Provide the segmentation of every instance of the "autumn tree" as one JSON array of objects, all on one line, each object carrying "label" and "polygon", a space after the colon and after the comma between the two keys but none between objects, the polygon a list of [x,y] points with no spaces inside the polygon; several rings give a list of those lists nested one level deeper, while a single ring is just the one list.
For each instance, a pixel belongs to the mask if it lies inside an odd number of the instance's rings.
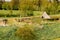
[{"label": "autumn tree", "polygon": [[24,13],[23,12],[24,16],[27,16],[28,11],[32,11],[33,9],[33,4],[31,0],[20,0],[19,5],[19,9],[23,11]]},{"label": "autumn tree", "polygon": [[13,9],[17,10],[18,8],[19,0],[12,0],[11,3],[12,6],[13,4]]}]

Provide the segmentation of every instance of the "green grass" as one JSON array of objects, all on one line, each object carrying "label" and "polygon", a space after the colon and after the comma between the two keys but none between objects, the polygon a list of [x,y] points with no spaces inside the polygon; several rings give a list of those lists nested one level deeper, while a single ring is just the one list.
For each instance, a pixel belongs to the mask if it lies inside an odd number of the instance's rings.
[{"label": "green grass", "polygon": [[45,37],[45,40],[52,40],[56,38],[60,38],[60,24],[56,23],[57,24],[47,24],[49,25],[45,24],[43,29],[41,31],[41,35],[44,39]]},{"label": "green grass", "polygon": [[20,16],[20,12],[17,10],[13,10],[11,13],[11,10],[0,10],[0,17],[17,17],[18,16],[19,17]]},{"label": "green grass", "polygon": [[18,17],[23,16],[21,17],[28,16],[38,16],[42,15],[42,12],[38,11],[29,11],[27,10],[26,12],[22,10],[0,10],[0,17]]},{"label": "green grass", "polygon": [[[58,23],[54,23],[56,24],[44,24],[44,27],[42,29],[38,28],[35,29],[35,30],[37,34],[35,35],[39,36],[39,39],[36,40],[52,40],[58,38],[60,38],[60,24]],[[19,27],[12,26],[8,26],[10,27],[0,27],[0,40],[20,40],[20,38],[16,36],[15,37],[15,33],[18,28]],[[35,26],[35,25],[34,24],[34,26]]]},{"label": "green grass", "polygon": [[16,27],[12,26],[8,26],[10,27],[0,27],[0,40],[9,40],[10,39],[11,40],[11,37],[13,37],[16,30]]}]

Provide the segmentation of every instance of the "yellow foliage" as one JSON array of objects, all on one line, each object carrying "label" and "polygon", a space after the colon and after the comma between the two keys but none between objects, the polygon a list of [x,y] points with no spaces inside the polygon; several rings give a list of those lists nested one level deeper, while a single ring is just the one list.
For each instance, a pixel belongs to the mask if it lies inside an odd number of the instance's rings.
[{"label": "yellow foliage", "polygon": [[[24,26],[19,28],[16,32],[16,36],[18,36],[25,40],[27,40],[29,37],[29,40],[34,38],[31,38],[34,36],[32,35],[34,31],[33,27],[27,24],[27,25]],[[31,33],[32,33],[32,34],[31,35]]]},{"label": "yellow foliage", "polygon": [[17,24],[17,21],[13,18],[9,18],[7,23],[10,25]]},{"label": "yellow foliage", "polygon": [[55,40],[60,40],[60,38],[55,38],[57,39],[52,39]]}]

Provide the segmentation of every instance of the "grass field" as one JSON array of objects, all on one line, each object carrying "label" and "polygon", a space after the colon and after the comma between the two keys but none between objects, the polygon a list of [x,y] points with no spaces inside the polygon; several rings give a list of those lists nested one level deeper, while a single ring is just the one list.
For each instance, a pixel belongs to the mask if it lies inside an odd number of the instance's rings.
[{"label": "grass field", "polygon": [[[36,35],[40,38],[36,40],[53,40],[57,39],[58,40],[60,37],[60,24],[58,23],[54,23],[56,24],[44,24],[44,27],[41,29],[37,28],[39,29],[36,28],[36,32],[37,34]],[[19,37],[15,36],[15,32],[16,32],[18,28],[19,30],[19,27],[13,26],[9,26],[5,27],[0,27],[0,40],[21,40]],[[34,26],[35,26],[35,25],[34,24]],[[38,27],[38,26],[37,25],[37,27]]]},{"label": "grass field", "polygon": [[[47,23],[44,23],[45,21],[43,23],[42,25],[43,25],[43,28],[40,28],[40,25],[37,25],[37,24],[40,24],[40,23],[43,20],[40,18],[41,14],[40,13],[42,13],[42,12],[38,12],[38,11],[33,12],[34,16],[31,16],[32,20],[29,20],[32,21],[33,23],[29,25],[33,25],[31,26],[31,29],[32,27],[37,27],[34,29],[35,30],[32,35],[34,35],[35,38],[35,35],[37,35],[36,39],[31,39],[31,40],[60,40],[60,23],[58,23],[58,21],[56,22],[56,21],[52,21],[50,20],[50,21],[47,21]],[[24,18],[30,18],[30,17],[20,17],[20,15],[24,16],[24,12],[21,11],[13,10],[13,13],[11,13],[11,10],[0,10],[0,16],[2,15],[2,17],[0,17],[0,18],[4,19],[5,18],[5,19],[9,19],[10,18],[11,20],[8,21],[10,24],[16,24],[16,25],[10,25],[10,26],[0,26],[0,40],[22,40],[22,37],[19,37],[19,35],[18,36],[16,36],[16,32],[20,27],[23,27],[22,25],[24,24],[25,22],[21,22],[19,25],[17,25],[19,23],[12,20],[16,20],[13,18],[20,19],[20,18],[23,18],[24,19]],[[51,18],[59,18],[60,17],[60,15],[59,16],[58,15],[50,15],[51,16]],[[24,25],[24,28],[26,26],[30,27],[28,25]],[[19,17],[15,17],[16,15],[19,15]],[[13,16],[14,15],[14,17],[11,17],[11,14]],[[5,17],[5,16],[10,16],[10,17]],[[54,23],[50,23],[50,22],[54,22]],[[23,33],[26,33],[26,32],[23,32]],[[27,39],[27,40],[30,40],[30,39]],[[29,21],[28,19],[27,22]],[[36,24],[33,24],[36,23]],[[36,13],[38,13],[36,14]],[[37,16],[39,16],[37,17]],[[18,26],[20,26],[18,27]],[[21,14],[20,14],[21,13]],[[23,13],[23,14],[22,13]],[[26,20],[25,20],[26,21]],[[26,23],[27,24],[27,23]],[[23,29],[22,29],[23,30]],[[21,30],[20,30],[21,31]],[[19,32],[18,32],[19,33]],[[25,40],[25,39],[24,39]]]}]

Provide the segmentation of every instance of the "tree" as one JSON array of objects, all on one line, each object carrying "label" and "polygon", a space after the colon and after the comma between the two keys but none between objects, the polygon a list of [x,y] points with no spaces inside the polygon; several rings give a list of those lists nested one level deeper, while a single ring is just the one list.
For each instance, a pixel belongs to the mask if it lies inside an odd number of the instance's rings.
[{"label": "tree", "polygon": [[18,5],[19,7],[18,3],[19,5],[19,0],[13,0],[13,8],[14,10],[18,10]]},{"label": "tree", "polygon": [[3,2],[4,1],[0,0],[0,9],[2,9],[2,6]]}]

